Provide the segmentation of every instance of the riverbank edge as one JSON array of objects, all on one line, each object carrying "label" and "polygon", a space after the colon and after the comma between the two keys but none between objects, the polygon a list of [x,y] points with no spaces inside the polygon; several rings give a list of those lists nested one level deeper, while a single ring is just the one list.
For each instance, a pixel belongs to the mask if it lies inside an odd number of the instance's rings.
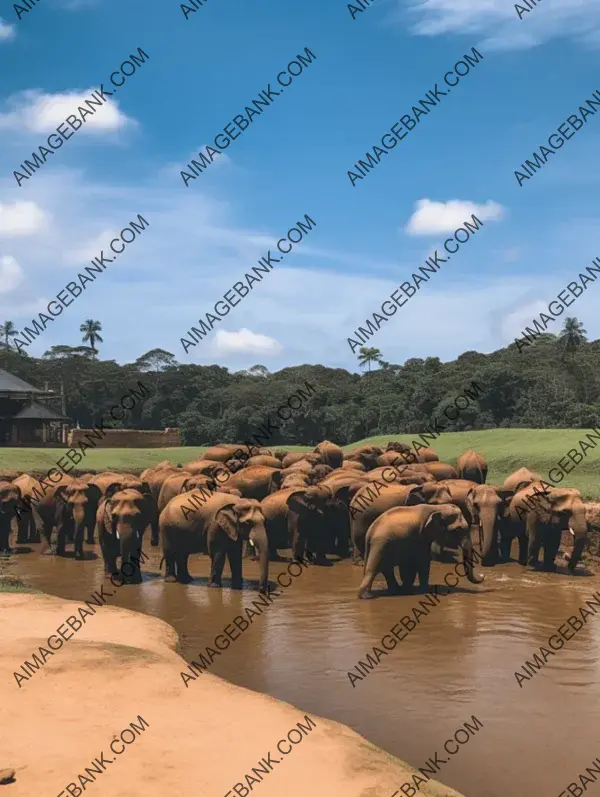
[{"label": "riverbank edge", "polygon": [[[307,712],[288,703],[230,683],[207,672],[185,688],[180,674],[188,665],[176,652],[179,639],[174,627],[154,617],[116,607],[103,606],[36,671],[19,686],[14,675],[48,637],[84,604],[37,592],[1,592],[0,597],[0,691],[5,729],[0,769],[16,769],[16,781],[8,786],[11,797],[25,797],[37,792],[58,795],[70,784],[80,784],[78,777],[103,750],[107,755],[111,741],[141,715],[149,727],[95,779],[94,794],[115,797],[162,797],[164,793],[187,794],[191,786],[203,797],[222,797],[238,783],[246,784],[245,776],[270,752],[274,757],[277,742],[306,717]],[[348,797],[389,797],[418,771],[367,741],[348,727],[315,714],[309,714],[316,726],[252,791],[260,789],[260,797],[274,797],[283,791],[291,797],[344,795]],[[464,797],[456,791],[432,779],[419,790],[427,797]]]}]

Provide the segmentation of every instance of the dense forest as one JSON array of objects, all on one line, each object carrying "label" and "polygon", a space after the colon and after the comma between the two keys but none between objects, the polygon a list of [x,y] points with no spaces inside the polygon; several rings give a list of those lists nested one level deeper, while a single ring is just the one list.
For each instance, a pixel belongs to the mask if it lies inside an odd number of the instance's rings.
[{"label": "dense forest", "polygon": [[272,374],[262,364],[236,373],[220,366],[180,365],[172,354],[158,348],[144,354],[134,363],[121,365],[113,360],[101,360],[96,344],[102,343],[100,322],[89,320],[80,327],[88,346],[54,346],[39,359],[16,351],[11,344],[12,322],[0,326],[0,367],[40,388],[64,392],[66,414],[82,427],[91,427],[110,406],[141,379],[152,394],[127,414],[121,425],[141,429],[180,428],[185,445],[205,445],[221,441],[242,442],[308,381],[317,391],[280,428],[269,444],[312,445],[326,438],[344,445],[377,434],[419,433],[457,395],[476,381],[481,391],[479,399],[462,412],[454,423],[444,422],[444,429],[451,431],[505,427],[568,427],[589,428],[600,424],[600,340],[589,342],[578,319],[567,319],[560,335],[541,334],[520,352],[515,343],[488,355],[467,351],[451,362],[443,363],[436,357],[412,358],[400,366],[384,361],[378,349],[362,348],[358,364],[370,368],[362,374],[315,364],[289,367]]}]

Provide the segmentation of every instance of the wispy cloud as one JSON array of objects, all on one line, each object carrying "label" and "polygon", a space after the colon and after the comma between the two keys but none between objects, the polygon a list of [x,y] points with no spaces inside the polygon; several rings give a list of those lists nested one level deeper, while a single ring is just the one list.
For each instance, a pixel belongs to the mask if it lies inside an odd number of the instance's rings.
[{"label": "wispy cloud", "polygon": [[427,199],[421,199],[416,202],[415,209],[405,228],[407,234],[415,236],[432,235],[440,233],[452,233],[466,221],[470,221],[473,214],[483,222],[490,220],[500,220],[504,215],[505,211],[502,205],[490,200],[480,205],[470,201],[452,200],[445,202],[439,202]]},{"label": "wispy cloud", "polygon": [[15,38],[16,34],[15,26],[10,24],[6,22],[0,17],[0,42],[5,41],[9,41]]}]

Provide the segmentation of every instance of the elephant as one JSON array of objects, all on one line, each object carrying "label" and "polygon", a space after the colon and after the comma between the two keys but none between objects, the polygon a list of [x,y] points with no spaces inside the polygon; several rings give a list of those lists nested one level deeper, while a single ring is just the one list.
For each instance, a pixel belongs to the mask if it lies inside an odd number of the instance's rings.
[{"label": "elephant", "polygon": [[421,463],[435,462],[439,461],[439,457],[437,453],[434,449],[427,447],[419,447],[417,453],[417,461]]},{"label": "elephant", "polygon": [[202,459],[198,459],[190,462],[183,468],[188,472],[194,475],[203,475],[215,478],[222,473],[231,473],[235,472],[229,468],[229,462],[227,465],[219,461]]},{"label": "elephant", "polygon": [[282,469],[282,462],[278,459],[273,456],[262,455],[253,456],[248,459],[245,463],[245,467],[254,466],[265,466],[277,469]]},{"label": "elephant", "polygon": [[284,469],[289,467],[294,464],[304,459],[305,454],[300,452],[291,452],[286,454],[282,461],[282,466]]},{"label": "elephant", "polygon": [[584,549],[589,528],[584,504],[579,490],[568,488],[550,488],[540,481],[532,483],[515,494],[509,504],[507,518],[510,529],[501,539],[501,550],[503,557],[507,559],[510,554],[510,544],[514,533],[519,538],[520,548],[519,562],[523,565],[527,564],[532,567],[537,567],[540,548],[544,546],[543,569],[550,572],[555,572],[557,568],[554,560],[558,553],[562,531],[570,530],[574,537],[574,546],[568,562],[568,568],[572,573],[578,564]]},{"label": "elephant", "polygon": [[163,483],[171,476],[175,476],[180,474],[184,471],[190,473],[187,469],[176,468],[171,466],[158,468],[154,470],[150,469],[145,469],[140,475],[140,480],[148,483],[152,495],[158,502],[158,500]]},{"label": "elephant", "polygon": [[379,459],[383,452],[380,447],[372,446],[362,446],[344,455],[344,460],[347,460],[359,462],[367,471],[379,466]]},{"label": "elephant", "polygon": [[194,512],[185,517],[182,507],[186,499],[186,494],[174,497],[160,515],[160,526],[166,572],[165,581],[187,583],[191,580],[188,567],[189,554],[207,549],[211,559],[210,587],[220,587],[226,555],[229,560],[231,572],[231,584],[233,589],[241,589],[243,584],[242,575],[242,548],[244,540],[250,540],[258,554],[260,565],[259,592],[268,593],[268,573],[269,557],[265,518],[258,500],[237,497],[226,493],[216,493]]},{"label": "elephant", "polygon": [[164,460],[146,469],[140,474],[140,479],[146,480],[148,476],[159,470],[166,469],[176,469],[169,460]]},{"label": "elephant", "polygon": [[[156,547],[159,543],[158,507],[153,495],[147,482],[143,482],[136,477],[119,479],[113,482],[106,487],[104,491],[104,497],[109,498],[116,492],[121,490],[134,490],[140,493],[145,499],[145,513],[148,518],[148,524],[151,528],[151,546]],[[142,542],[145,528],[142,531]]]},{"label": "elephant", "polygon": [[56,555],[65,555],[65,545],[67,540],[74,540],[74,558],[79,561],[84,559],[83,545],[85,532],[87,529],[87,544],[93,544],[94,538],[94,531],[97,513],[102,494],[99,486],[92,481],[88,481],[81,479],[75,479],[65,485],[59,484],[55,492],[56,506],[56,524],[57,532]]},{"label": "elephant", "polygon": [[386,447],[386,452],[392,451],[399,452],[403,452],[401,451],[407,452],[411,451],[411,447],[405,443],[398,441],[389,441]]},{"label": "elephant", "polygon": [[377,459],[377,464],[379,467],[392,466],[400,467],[406,464],[406,462],[400,454],[394,450],[390,450],[383,453]]},{"label": "elephant", "polygon": [[206,476],[198,475],[193,475],[181,470],[178,474],[171,475],[163,482],[157,503],[157,510],[159,514],[175,495],[195,489],[205,488],[212,491],[216,490],[217,486],[216,481]]},{"label": "elephant", "polygon": [[[152,514],[155,510],[150,502],[154,500],[150,494],[143,494],[136,489],[121,490],[117,489],[109,493],[100,503],[96,517],[96,529],[102,552],[105,572],[116,575],[120,572],[123,578],[123,583],[142,583],[139,555],[142,551],[144,531],[152,519]],[[126,573],[124,569],[126,565],[133,569],[133,573]],[[121,557],[121,569],[117,569],[117,560]]]},{"label": "elephant", "polygon": [[51,555],[55,552],[52,545],[52,532],[56,524],[57,504],[55,493],[59,485],[67,485],[73,480],[71,476],[62,473],[60,482],[41,482],[27,474],[23,474],[11,483],[21,490],[21,497],[15,511],[18,517],[18,530],[17,543],[23,543],[39,541],[38,533],[42,535],[42,540],[45,544],[42,555]]},{"label": "elephant", "polygon": [[308,548],[315,556],[314,565],[328,566],[332,564],[324,554],[331,552],[343,542],[343,533],[348,537],[348,524],[344,527],[344,519],[348,516],[347,505],[349,486],[340,486],[335,489],[322,483],[317,486],[295,490],[285,499],[288,506],[288,527],[292,545],[294,560],[301,560]]},{"label": "elephant", "polygon": [[366,472],[366,469],[363,464],[357,461],[345,459],[343,462],[341,467],[344,469],[350,469],[359,471]]},{"label": "elephant", "polygon": [[291,547],[288,523],[289,508],[286,499],[292,494],[307,488],[311,485],[295,484],[288,485],[282,485],[281,489],[265,497],[261,502],[261,509],[265,518],[265,525],[268,543],[269,561],[284,561],[285,557],[279,556],[278,549]]},{"label": "elephant", "polygon": [[430,462],[424,463],[426,470],[433,475],[436,480],[439,481],[449,479],[454,479],[458,478],[458,474],[456,470],[452,465],[445,463],[435,461],[437,462]]},{"label": "elephant", "polygon": [[328,465],[333,469],[341,467],[344,457],[344,453],[341,447],[327,440],[325,440],[317,445],[314,450],[314,453],[318,454],[321,458],[322,463]]},{"label": "elephant", "polygon": [[310,480],[312,484],[316,484],[320,482],[330,474],[333,470],[330,465],[322,464],[316,465],[306,474]]},{"label": "elephant", "polygon": [[484,484],[478,484],[470,489],[466,498],[466,508],[471,517],[471,525],[479,529],[480,537],[480,547],[483,565],[488,566],[496,563],[499,558],[499,542],[505,522],[506,513],[511,496],[510,492],[496,486]]},{"label": "elephant", "polygon": [[282,449],[276,449],[276,450],[272,452],[272,455],[277,458],[280,462],[282,462],[286,455],[287,456],[288,452]]},{"label": "elephant", "polygon": [[0,553],[11,553],[10,542],[10,536],[12,521],[15,516],[15,509],[21,496],[21,491],[19,487],[13,483],[4,480],[0,480]]},{"label": "elephant", "polygon": [[270,493],[278,489],[283,478],[283,471],[262,466],[253,466],[241,470],[231,476],[227,481],[228,486],[239,489],[243,497],[248,498],[253,498],[259,501],[266,497]]},{"label": "elephant", "polygon": [[415,471],[412,466],[402,466],[398,468],[390,466],[376,468],[366,473],[364,480],[370,482],[375,481],[381,481],[388,483],[408,484],[410,483],[419,484],[436,481],[435,477],[426,471]]},{"label": "elephant", "polygon": [[358,593],[358,598],[370,598],[372,585],[377,573],[382,572],[387,582],[389,592],[396,593],[401,591],[394,574],[394,567],[398,564],[404,589],[411,592],[418,573],[421,590],[427,591],[429,587],[429,576],[431,560],[431,545],[434,540],[452,547],[462,548],[464,566],[468,580],[476,585],[482,583],[485,577],[475,571],[473,564],[473,551],[468,525],[460,509],[452,504],[422,505],[396,507],[388,510],[379,516],[369,528],[366,539],[364,572]]},{"label": "elephant", "polygon": [[510,490],[515,495],[519,490],[535,481],[540,481],[541,477],[539,474],[524,467],[522,467],[508,476],[505,480],[503,486],[504,490]]},{"label": "elephant", "polygon": [[460,479],[470,480],[479,484],[484,484],[487,478],[488,466],[484,457],[470,448],[469,450],[460,455],[457,461],[457,469]]},{"label": "elephant", "polygon": [[[243,450],[242,445],[230,444],[219,444],[216,446],[210,447],[204,452],[203,459],[206,460],[210,460],[224,463],[238,452]],[[256,446],[251,447],[258,453],[258,447]],[[251,457],[254,453],[254,450],[251,451]]]},{"label": "elephant", "polygon": [[301,486],[309,487],[313,482],[310,473],[296,472],[290,472],[282,480],[279,491],[293,487],[303,487]]},{"label": "elephant", "polygon": [[402,486],[394,483],[379,491],[375,491],[372,485],[363,485],[353,495],[350,502],[351,528],[351,535],[353,546],[353,564],[359,564],[364,557],[366,536],[370,525],[382,514],[392,508],[399,506],[409,506],[427,503],[432,504],[448,504],[453,501],[447,487],[441,483],[434,482],[430,484]]}]

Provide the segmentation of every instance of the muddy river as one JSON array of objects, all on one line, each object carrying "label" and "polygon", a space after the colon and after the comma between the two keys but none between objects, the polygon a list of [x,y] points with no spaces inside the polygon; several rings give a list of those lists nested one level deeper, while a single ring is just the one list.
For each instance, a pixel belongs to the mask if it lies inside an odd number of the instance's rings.
[{"label": "muddy river", "polygon": [[[394,596],[359,602],[355,595],[362,571],[347,561],[326,569],[314,567],[304,570],[231,646],[215,659],[210,671],[239,685],[268,694],[347,725],[377,745],[420,768],[435,754],[445,761],[436,777],[469,797],[557,797],[600,753],[600,611],[528,681],[518,684],[514,674],[600,587],[600,577],[527,572],[515,563],[485,570],[487,580],[480,586],[464,583],[440,601],[408,636],[353,688],[347,675],[423,596]],[[103,583],[116,594],[108,602],[161,618],[174,626],[181,638],[181,654],[190,662],[258,595],[250,589],[241,592],[207,589],[208,558],[195,556],[190,559],[190,572],[196,577],[191,585],[166,584],[158,577],[160,552],[151,548],[142,585],[112,589],[104,578],[98,546],[86,550],[87,561],[38,556],[38,545],[32,545],[2,564],[2,569],[41,590],[62,597],[84,601]],[[483,725],[453,756],[445,754],[443,744],[474,714]],[[453,565],[433,563],[431,584],[440,584]],[[244,561],[245,577],[256,578],[256,565]],[[286,569],[284,563],[271,563],[271,577]],[[588,786],[588,794],[600,794],[600,782]]]}]

